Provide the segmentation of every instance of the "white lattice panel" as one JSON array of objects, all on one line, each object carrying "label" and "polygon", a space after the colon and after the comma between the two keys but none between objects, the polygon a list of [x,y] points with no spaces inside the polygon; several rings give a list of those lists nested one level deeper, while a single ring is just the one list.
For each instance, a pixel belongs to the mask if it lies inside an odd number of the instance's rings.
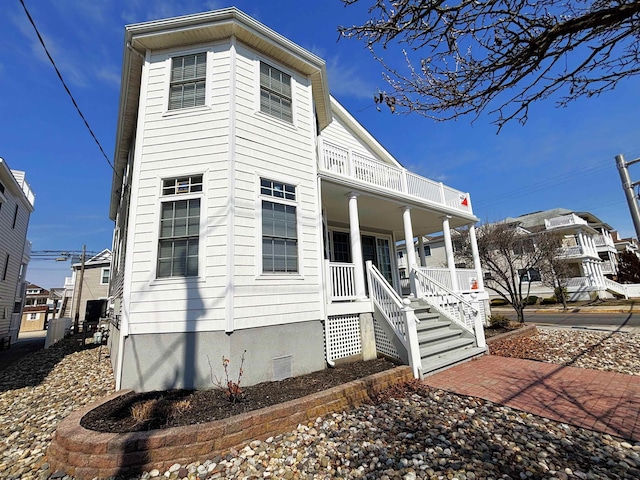
[{"label": "white lattice panel", "polygon": [[345,315],[343,316],[329,316],[326,323],[329,335],[329,353],[328,357],[334,360],[354,355],[360,354],[362,350],[359,315]]},{"label": "white lattice panel", "polygon": [[395,347],[389,339],[385,332],[383,328],[381,328],[377,320],[374,318],[374,332],[377,351],[389,357],[393,358],[400,359],[400,356],[397,351]]}]

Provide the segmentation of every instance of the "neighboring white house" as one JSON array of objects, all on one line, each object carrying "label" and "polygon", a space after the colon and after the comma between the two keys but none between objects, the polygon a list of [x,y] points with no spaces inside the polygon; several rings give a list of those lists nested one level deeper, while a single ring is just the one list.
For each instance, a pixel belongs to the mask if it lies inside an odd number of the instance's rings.
[{"label": "neighboring white house", "polygon": [[26,269],[30,259],[31,243],[26,239],[30,215],[33,211],[35,198],[31,188],[25,180],[25,173],[17,170],[10,170],[5,160],[0,157],[0,346],[5,346],[12,342],[16,341],[20,326],[26,286]]},{"label": "neighboring white house", "polygon": [[[397,240],[441,232],[450,246],[449,229],[476,224],[468,194],[406,171],[329,93],[326,62],[233,7],[228,9],[127,26],[110,213],[115,225],[111,279],[112,330],[109,339],[117,389],[211,388],[211,375],[221,376],[223,356],[237,366],[245,349],[243,384],[286,378],[325,368],[339,358],[371,358],[377,351],[410,363],[416,375],[485,351],[480,302],[481,288],[466,296],[458,292],[451,247],[443,286],[434,284],[409,253],[414,304],[403,304],[395,246]],[[430,315],[432,323],[443,320],[424,306],[427,302],[463,332],[437,349],[427,346],[426,334],[419,339],[415,320]]]}]

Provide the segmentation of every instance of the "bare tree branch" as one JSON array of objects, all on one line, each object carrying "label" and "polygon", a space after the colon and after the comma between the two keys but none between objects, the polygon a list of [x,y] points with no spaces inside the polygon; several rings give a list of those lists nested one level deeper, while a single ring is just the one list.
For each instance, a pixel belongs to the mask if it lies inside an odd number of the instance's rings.
[{"label": "bare tree branch", "polygon": [[[442,0],[375,0],[369,11],[371,18],[361,25],[338,27],[342,38],[354,38],[364,42],[384,68],[384,75],[391,88],[390,92],[378,92],[375,103],[385,103],[398,113],[415,112],[437,120],[446,120],[469,114],[477,116],[484,111],[495,117],[494,123],[500,128],[507,122],[515,119],[523,123],[527,120],[530,105],[558,93],[557,105],[562,106],[582,96],[593,96],[614,88],[621,79],[640,73],[640,0],[454,0],[446,3]],[[391,45],[404,47],[406,69],[395,68],[376,48],[386,51]],[[341,0],[348,6],[361,0]]]}]

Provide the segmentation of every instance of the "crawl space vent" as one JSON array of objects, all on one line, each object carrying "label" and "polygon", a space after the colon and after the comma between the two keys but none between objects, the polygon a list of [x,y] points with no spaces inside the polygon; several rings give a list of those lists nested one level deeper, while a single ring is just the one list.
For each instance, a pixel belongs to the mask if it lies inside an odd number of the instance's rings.
[{"label": "crawl space vent", "polygon": [[291,365],[292,361],[292,355],[287,356],[272,358],[273,373],[273,377],[275,381],[283,380],[292,376],[292,369]]}]

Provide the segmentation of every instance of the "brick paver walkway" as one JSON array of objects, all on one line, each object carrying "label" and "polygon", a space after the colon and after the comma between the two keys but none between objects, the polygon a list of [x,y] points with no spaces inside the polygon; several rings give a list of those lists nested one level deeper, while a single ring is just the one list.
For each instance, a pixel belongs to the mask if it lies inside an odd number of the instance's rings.
[{"label": "brick paver walkway", "polygon": [[479,359],[470,361],[425,378],[424,382],[430,386],[464,395],[474,396],[554,420],[640,442],[640,377],[611,372],[579,368],[534,361],[486,355]]}]

